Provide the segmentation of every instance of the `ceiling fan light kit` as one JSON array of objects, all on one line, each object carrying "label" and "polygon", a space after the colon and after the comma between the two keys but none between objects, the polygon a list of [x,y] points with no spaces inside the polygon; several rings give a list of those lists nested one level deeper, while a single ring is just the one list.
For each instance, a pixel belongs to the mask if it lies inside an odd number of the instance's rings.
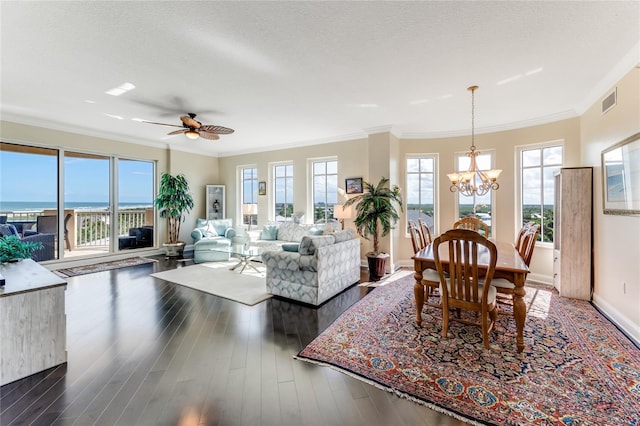
[{"label": "ceiling fan light kit", "polygon": [[491,190],[497,190],[499,186],[497,179],[502,170],[498,169],[483,171],[478,168],[476,159],[480,152],[476,150],[475,144],[474,123],[474,93],[478,86],[469,86],[468,90],[472,92],[472,111],[471,142],[470,151],[465,154],[470,158],[470,167],[466,172],[452,173],[447,175],[451,182],[450,191],[455,192],[457,191],[466,196],[476,195],[481,196],[486,194]]},{"label": "ceiling fan light kit", "polygon": [[200,121],[195,120],[196,114],[192,113],[188,113],[188,115],[181,116],[182,126],[178,125],[147,121],[142,121],[151,124],[161,125],[181,128],[181,130],[176,130],[168,133],[168,135],[184,134],[188,139],[195,140],[201,137],[210,140],[218,140],[220,134],[230,134],[234,132],[234,130],[226,127],[215,125],[203,125]]},{"label": "ceiling fan light kit", "polygon": [[190,139],[194,140],[199,138],[199,134],[197,131],[191,130],[187,130],[189,131],[184,132],[185,136]]}]

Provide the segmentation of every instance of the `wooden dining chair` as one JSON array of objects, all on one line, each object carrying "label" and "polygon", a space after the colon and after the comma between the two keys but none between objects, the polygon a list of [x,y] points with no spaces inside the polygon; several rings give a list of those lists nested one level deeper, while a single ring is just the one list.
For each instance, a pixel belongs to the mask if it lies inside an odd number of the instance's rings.
[{"label": "wooden dining chair", "polygon": [[453,229],[466,229],[475,231],[488,238],[491,236],[491,230],[489,225],[479,219],[475,217],[465,217],[460,219],[453,224]]},{"label": "wooden dining chair", "polygon": [[[540,225],[531,223],[516,244],[520,243],[520,249],[516,246],[521,257],[526,265],[529,266],[531,261],[538,235],[540,231]],[[497,293],[509,295],[513,298],[515,286],[513,283],[503,278],[497,278],[492,280],[491,284],[496,287]]]},{"label": "wooden dining chair", "polygon": [[[481,327],[484,348],[489,349],[489,334],[493,329],[497,318],[496,297],[496,288],[491,283],[495,270],[497,259],[497,250],[495,244],[477,232],[465,229],[452,229],[437,237],[433,243],[433,251],[436,267],[439,275],[443,314],[443,323],[442,336],[447,338],[450,319],[460,322]],[[449,313],[450,309],[474,311],[479,314],[479,323],[464,316],[450,317]],[[440,244],[448,244],[448,265],[449,277],[445,277],[443,264],[440,259],[439,248]],[[481,271],[478,260],[482,250],[483,266]]]},{"label": "wooden dining chair", "polygon": [[411,221],[408,221],[408,230],[411,238],[414,254],[416,253],[425,247],[421,234],[420,230],[415,222]]},{"label": "wooden dining chair", "polygon": [[[440,283],[438,273],[433,269],[426,269],[422,271],[422,278],[421,282],[423,286],[428,292],[428,296],[434,296],[434,290],[438,290]],[[425,240],[423,239],[421,231],[416,223],[412,221],[408,221],[409,231],[411,237],[414,253],[414,254],[426,247]],[[428,302],[428,297],[426,297],[425,300],[425,304],[432,306],[440,306],[440,304],[435,304]]]},{"label": "wooden dining chair", "polygon": [[522,226],[518,234],[518,236],[516,240],[515,247],[519,252],[521,251],[524,238],[524,237],[527,232],[527,231],[535,224],[531,222],[527,222],[522,225]]},{"label": "wooden dining chair", "polygon": [[429,227],[423,219],[419,218],[418,223],[425,246],[432,243],[433,240],[431,231]]}]

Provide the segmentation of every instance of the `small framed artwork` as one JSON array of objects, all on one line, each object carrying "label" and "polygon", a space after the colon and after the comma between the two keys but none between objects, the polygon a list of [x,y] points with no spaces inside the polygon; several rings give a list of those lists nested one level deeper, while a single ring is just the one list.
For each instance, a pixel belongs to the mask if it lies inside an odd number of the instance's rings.
[{"label": "small framed artwork", "polygon": [[345,190],[347,194],[359,194],[363,192],[363,180],[360,176],[359,178],[349,178],[345,179]]},{"label": "small framed artwork", "polygon": [[601,154],[603,180],[603,213],[619,215],[640,215],[640,133],[638,133],[605,150]]},{"label": "small framed artwork", "polygon": [[258,195],[266,195],[266,182],[264,181],[260,181],[258,184]]}]

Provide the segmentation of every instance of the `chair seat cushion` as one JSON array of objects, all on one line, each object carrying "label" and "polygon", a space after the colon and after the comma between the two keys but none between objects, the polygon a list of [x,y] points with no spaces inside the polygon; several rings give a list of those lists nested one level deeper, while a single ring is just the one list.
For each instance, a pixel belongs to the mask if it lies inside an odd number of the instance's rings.
[{"label": "chair seat cushion", "polygon": [[[496,299],[497,291],[495,287],[491,286],[490,286],[488,291],[487,304],[491,304],[495,303]],[[483,289],[482,285],[479,285],[478,291],[480,294],[483,290]],[[446,280],[447,284],[447,288],[449,289],[451,284],[449,279]],[[443,295],[442,290],[442,285],[440,285],[440,291]]]},{"label": "chair seat cushion", "polygon": [[440,278],[438,273],[436,270],[432,269],[426,269],[422,271],[422,279],[427,281],[440,282]]},{"label": "chair seat cushion", "polygon": [[514,289],[515,285],[509,281],[503,278],[496,278],[498,279],[494,279],[491,281],[491,285],[497,287],[505,289]]}]

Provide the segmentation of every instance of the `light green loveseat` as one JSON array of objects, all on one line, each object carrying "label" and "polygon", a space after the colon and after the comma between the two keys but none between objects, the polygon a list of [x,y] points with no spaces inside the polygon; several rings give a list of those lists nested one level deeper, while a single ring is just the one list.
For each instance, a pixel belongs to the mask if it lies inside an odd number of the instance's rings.
[{"label": "light green loveseat", "polygon": [[237,231],[233,227],[233,223],[232,219],[214,219],[210,220],[198,218],[196,221],[196,228],[190,233],[194,241],[194,263],[199,263],[213,261],[222,261],[229,260],[230,256],[228,252],[220,250],[229,247],[233,238],[237,236]]}]

